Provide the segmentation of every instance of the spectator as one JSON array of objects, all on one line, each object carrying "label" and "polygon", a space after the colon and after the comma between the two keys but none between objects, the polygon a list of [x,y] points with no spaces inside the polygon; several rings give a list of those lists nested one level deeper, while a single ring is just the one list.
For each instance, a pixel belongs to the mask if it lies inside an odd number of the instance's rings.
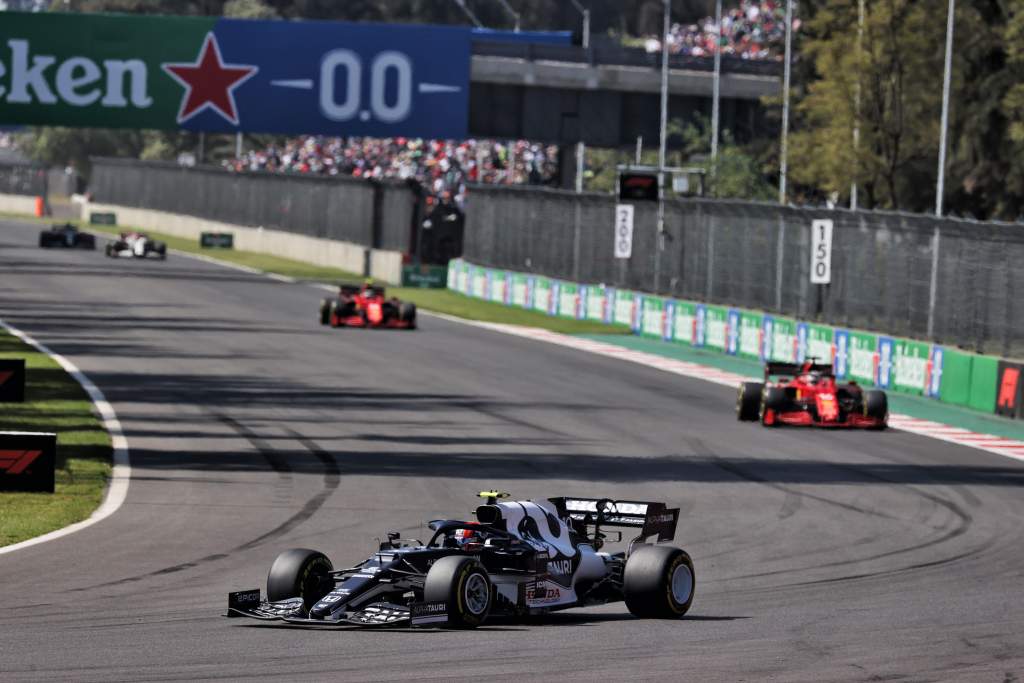
[{"label": "spectator", "polygon": [[[723,56],[730,56],[753,60],[780,59],[785,30],[785,6],[783,0],[741,0],[738,7],[723,12],[721,49]],[[706,17],[699,22],[687,25],[675,24],[671,27],[667,40],[670,53],[701,57],[709,57],[714,55],[717,33],[714,17]],[[659,37],[648,37],[645,42],[647,52],[657,52],[662,49]],[[800,20],[794,20],[793,30],[799,30]]]},{"label": "spectator", "polygon": [[260,171],[328,175],[345,175],[360,178],[416,179],[437,201],[454,201],[460,208],[464,205],[467,183],[474,182],[497,184],[550,184],[556,181],[558,172],[557,147],[520,140],[510,144],[489,140],[446,141],[409,138],[333,138],[307,136],[288,140],[283,146],[251,151],[238,158],[223,162],[224,167],[234,171]]}]

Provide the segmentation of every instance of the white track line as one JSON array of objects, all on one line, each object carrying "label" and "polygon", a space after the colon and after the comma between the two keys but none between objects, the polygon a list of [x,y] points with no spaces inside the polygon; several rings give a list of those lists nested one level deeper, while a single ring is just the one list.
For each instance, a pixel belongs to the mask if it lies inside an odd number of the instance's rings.
[{"label": "white track line", "polygon": [[98,387],[70,361],[1,319],[0,327],[50,357],[78,382],[86,392],[99,413],[105,428],[111,436],[113,452],[113,467],[111,479],[102,503],[89,518],[60,529],[17,543],[0,547],[0,555],[64,537],[93,525],[107,518],[119,509],[126,499],[131,473],[128,445],[115,411]]}]

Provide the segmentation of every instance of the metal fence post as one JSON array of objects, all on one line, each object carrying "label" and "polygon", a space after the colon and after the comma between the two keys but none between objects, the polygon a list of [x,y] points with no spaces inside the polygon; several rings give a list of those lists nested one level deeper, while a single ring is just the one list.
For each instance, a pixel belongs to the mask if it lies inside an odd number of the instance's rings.
[{"label": "metal fence post", "polygon": [[778,312],[782,313],[783,264],[784,266],[784,246],[786,227],[785,217],[780,213],[778,223],[779,227],[778,231],[776,261],[776,286],[775,307]]},{"label": "metal fence post", "polygon": [[708,231],[707,256],[706,287],[705,300],[711,301],[713,286],[714,256],[714,217],[712,216],[709,222]]},{"label": "metal fence post", "polygon": [[937,225],[934,229],[932,241],[932,254],[929,297],[929,304],[927,324],[927,336],[929,340],[934,339],[934,323],[937,295],[937,282],[939,262],[940,228]]},{"label": "metal fence post", "polygon": [[576,194],[573,199],[574,209],[573,256],[572,254],[573,263],[572,267],[573,279],[576,282],[580,282],[580,271],[581,231],[581,198],[580,194]]}]

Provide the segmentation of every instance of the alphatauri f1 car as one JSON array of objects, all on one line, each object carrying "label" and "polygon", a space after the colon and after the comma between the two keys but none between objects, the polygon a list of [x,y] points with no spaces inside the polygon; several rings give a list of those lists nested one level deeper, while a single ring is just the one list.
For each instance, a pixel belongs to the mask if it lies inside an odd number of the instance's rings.
[{"label": "alphatauri f1 car", "polygon": [[[374,554],[354,567],[336,570],[325,554],[310,549],[291,549],[280,554],[269,569],[266,600],[257,589],[229,593],[227,616],[321,626],[439,626],[474,629],[493,616],[514,617],[622,600],[633,615],[649,618],[679,618],[691,607],[695,586],[694,566],[688,554],[679,548],[648,543],[653,536],[659,543],[673,539],[680,511],[662,503],[563,497],[534,501],[498,502],[508,494],[492,491],[480,493],[488,501],[476,509],[476,521],[436,520],[427,525],[433,534],[426,543],[390,532]],[[622,541],[622,532],[605,531],[609,526],[639,530],[624,552],[604,552],[605,540]]]},{"label": "alphatauri f1 car", "polygon": [[862,389],[856,382],[837,383],[831,364],[819,364],[812,359],[800,364],[772,362],[766,364],[764,382],[744,382],[739,388],[736,410],[738,419],[742,421],[755,421],[759,419],[764,426],[777,426],[781,425],[860,428],[880,430],[886,428],[888,416],[887,397],[883,391]]},{"label": "alphatauri f1 car", "polygon": [[62,225],[58,224],[52,225],[50,229],[39,233],[39,247],[44,248],[51,248],[55,247],[66,248],[77,248],[89,250],[95,250],[95,238],[92,234],[80,232],[73,224],[67,223]]},{"label": "alphatauri f1 car", "polygon": [[124,256],[138,258],[144,258],[152,256],[162,260],[166,258],[166,243],[159,241],[153,240],[143,233],[133,232],[120,233],[119,238],[108,242],[106,246],[106,256],[111,257],[117,257]]},{"label": "alphatauri f1 car", "polygon": [[329,325],[333,327],[360,327],[416,329],[416,308],[414,304],[400,301],[394,297],[386,298],[384,287],[368,284],[361,286],[344,284],[339,287],[338,297],[322,299],[319,311],[319,318],[322,325]]}]

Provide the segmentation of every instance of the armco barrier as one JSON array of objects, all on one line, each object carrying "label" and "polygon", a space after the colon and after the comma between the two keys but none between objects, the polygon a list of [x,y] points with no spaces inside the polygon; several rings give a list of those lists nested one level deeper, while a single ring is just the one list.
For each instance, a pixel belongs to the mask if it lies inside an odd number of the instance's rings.
[{"label": "armco barrier", "polygon": [[833,363],[837,377],[901,393],[924,396],[956,405],[967,406],[990,413],[997,412],[1009,416],[1024,418],[1024,369],[1020,364],[919,341],[857,330],[827,326],[761,312],[662,297],[601,285],[583,284],[518,272],[487,268],[456,259],[449,263],[447,287],[469,296],[562,317],[628,325],[635,334],[752,359],[800,362],[812,357]]}]

